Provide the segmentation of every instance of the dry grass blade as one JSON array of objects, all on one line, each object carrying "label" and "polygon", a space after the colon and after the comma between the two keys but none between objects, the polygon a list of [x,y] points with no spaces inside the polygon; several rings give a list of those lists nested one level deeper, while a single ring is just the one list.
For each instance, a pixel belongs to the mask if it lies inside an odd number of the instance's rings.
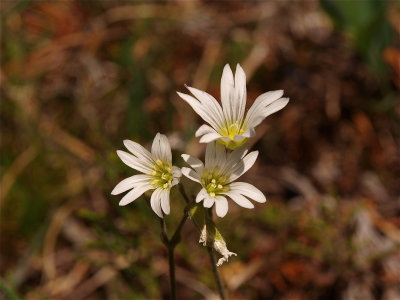
[{"label": "dry grass blade", "polygon": [[9,168],[5,172],[1,179],[0,184],[0,208],[2,207],[11,188],[15,181],[18,177],[20,173],[24,171],[27,167],[35,158],[38,154],[39,150],[35,145],[30,145],[27,149],[20,154]]}]

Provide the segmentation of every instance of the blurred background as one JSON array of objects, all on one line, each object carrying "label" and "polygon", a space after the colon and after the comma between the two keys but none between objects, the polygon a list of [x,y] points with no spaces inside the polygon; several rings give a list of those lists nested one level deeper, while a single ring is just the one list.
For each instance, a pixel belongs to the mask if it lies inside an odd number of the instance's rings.
[{"label": "blurred background", "polygon": [[[119,181],[134,173],[116,157],[115,149],[123,149],[122,139],[129,138],[149,147],[156,132],[169,135],[177,165],[184,165],[179,155],[184,152],[202,157],[204,148],[193,135],[202,121],[175,92],[185,91],[184,84],[208,91],[218,99],[223,66],[228,63],[234,68],[239,62],[246,71],[248,82],[248,106],[263,92],[282,89],[291,100],[286,108],[270,117],[259,126],[251,147],[261,152],[256,164],[243,178],[263,191],[270,201],[249,211],[231,203],[228,216],[216,221],[231,250],[239,254],[220,268],[230,299],[400,299],[400,181],[400,101],[400,2],[375,0],[357,1],[316,1],[212,2],[200,1],[132,2],[114,1],[1,1],[1,130],[0,185],[1,224],[0,299],[169,299],[168,265],[157,218],[143,198],[125,207],[117,206],[121,196],[111,196],[110,192]],[[178,299],[212,299],[217,297],[206,249],[198,244],[199,234],[190,222],[183,228],[182,243],[176,248]],[[177,196],[172,203],[174,209],[167,221],[172,230],[181,216],[184,201]]]}]

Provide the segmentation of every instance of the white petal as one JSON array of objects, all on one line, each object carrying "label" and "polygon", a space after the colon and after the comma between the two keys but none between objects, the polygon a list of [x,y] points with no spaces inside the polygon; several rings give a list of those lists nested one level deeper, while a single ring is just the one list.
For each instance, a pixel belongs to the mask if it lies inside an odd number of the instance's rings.
[{"label": "white petal", "polygon": [[177,185],[179,183],[179,179],[175,178],[172,180],[171,187]]},{"label": "white petal", "polygon": [[207,194],[207,192],[203,187],[197,195],[196,198],[196,203],[198,203],[202,201],[206,196]]},{"label": "white petal", "polygon": [[278,91],[273,91],[265,93],[261,95],[255,100],[253,104],[250,108],[246,116],[245,120],[245,124],[249,127],[254,127],[258,125],[265,117],[263,117],[262,113],[266,107],[267,107],[273,103],[281,98],[283,94],[283,90],[276,90]]},{"label": "white petal", "polygon": [[188,165],[190,165],[190,167],[194,169],[197,173],[201,173],[204,167],[203,163],[199,159],[187,154],[182,154],[181,156]]},{"label": "white petal", "polygon": [[224,122],[224,118],[221,106],[213,96],[205,92],[192,87],[186,86],[193,95],[201,102],[204,107],[219,120],[221,124]]},{"label": "white petal", "polygon": [[149,165],[153,165],[154,163],[150,152],[142,146],[139,144],[130,140],[124,140],[123,142],[125,146],[133,155],[137,157],[141,160],[146,162]]},{"label": "white petal", "polygon": [[246,99],[247,95],[246,90],[246,76],[244,71],[238,63],[236,67],[235,78],[235,84],[234,105],[234,114],[235,120],[241,121],[243,119],[246,103]]},{"label": "white petal", "polygon": [[258,155],[258,151],[253,151],[244,157],[239,163],[232,167],[231,174],[230,179],[229,177],[229,182],[231,182],[237,179],[253,166],[256,160]]},{"label": "white petal", "polygon": [[246,130],[242,135],[244,137],[249,138],[254,136],[255,135],[255,131],[254,128],[250,128]]},{"label": "white petal", "polygon": [[142,195],[145,192],[153,188],[154,187],[149,184],[147,184],[140,186],[136,187],[129,192],[123,197],[119,203],[120,206],[124,206],[132,202]]},{"label": "white petal", "polygon": [[170,213],[170,190],[168,189],[164,189],[166,190],[162,190],[161,195],[161,207],[164,213],[167,215]]},{"label": "white petal", "polygon": [[208,133],[202,136],[199,142],[202,143],[209,143],[218,139],[222,137],[221,135],[215,132],[216,133]]},{"label": "white petal", "polygon": [[177,92],[178,95],[193,108],[194,111],[205,121],[211,125],[214,129],[218,129],[220,127],[218,119],[214,119],[205,108],[198,100],[191,96],[183,93]]},{"label": "white petal", "polygon": [[212,142],[208,144],[207,145],[205,153],[205,168],[209,169],[210,168],[214,168],[212,167],[218,166],[222,168],[225,164],[226,160],[226,154],[225,147],[219,143],[213,142]]},{"label": "white petal", "polygon": [[266,198],[264,194],[258,189],[254,186],[250,184],[243,182],[234,182],[229,185],[229,186],[232,192],[238,192],[243,195],[257,202],[262,203],[266,202]]},{"label": "white petal", "polygon": [[200,182],[200,178],[198,173],[193,170],[189,168],[183,167],[181,170],[183,175],[192,180],[193,181],[201,183]]},{"label": "white petal", "polygon": [[275,101],[275,102],[264,108],[254,113],[252,119],[248,124],[248,126],[250,126],[254,127],[261,123],[265,118],[274,113],[280,110],[286,106],[289,101],[289,98],[280,98],[280,99]]},{"label": "white petal", "polygon": [[143,174],[138,174],[140,175],[134,175],[123,180],[115,186],[115,187],[111,193],[113,195],[117,195],[122,193],[139,185],[150,182],[151,178],[151,176]]},{"label": "white petal", "polygon": [[223,69],[223,73],[221,79],[221,100],[224,113],[226,120],[230,123],[232,123],[232,110],[231,99],[233,98],[234,94],[234,79],[232,71],[229,65],[227,63]]},{"label": "white petal", "polygon": [[214,142],[212,142],[207,144],[205,152],[205,167],[208,168],[212,168],[215,164],[215,151],[216,143]]},{"label": "white petal", "polygon": [[228,160],[230,165],[236,164],[239,161],[247,154],[248,150],[248,145],[244,145],[236,149],[228,155]]},{"label": "white petal", "polygon": [[174,179],[175,178],[180,178],[182,174],[181,169],[175,166],[172,166],[172,171]]},{"label": "white petal", "polygon": [[151,148],[152,155],[155,160],[158,159],[162,160],[162,161],[171,163],[172,161],[172,157],[170,144],[167,137],[162,134],[158,133],[155,137],[152,146],[152,150]]},{"label": "white petal", "polygon": [[267,106],[263,111],[263,112],[264,117],[267,117],[272,114],[280,110],[285,107],[288,103],[289,102],[289,98],[282,98],[278,100]]},{"label": "white petal", "polygon": [[200,126],[196,132],[195,135],[197,137],[201,136],[208,133],[217,133],[213,128],[205,124],[201,126]]},{"label": "white petal", "polygon": [[159,188],[153,192],[151,196],[150,203],[152,210],[161,218],[163,218],[163,216],[161,208],[161,194],[163,190]]},{"label": "white petal", "polygon": [[215,198],[216,212],[217,216],[222,217],[224,217],[226,214],[228,210],[228,202],[226,198],[222,196],[216,196]]},{"label": "white petal", "polygon": [[208,208],[212,207],[213,203],[214,205],[215,200],[216,199],[212,197],[207,194],[206,193],[203,203],[204,207]]},{"label": "white petal", "polygon": [[222,168],[226,162],[227,157],[226,152],[226,147],[219,143],[216,143],[215,148],[215,158],[216,166],[218,166]]},{"label": "white petal", "polygon": [[118,150],[117,149],[117,154],[124,163],[130,167],[143,173],[150,174],[152,171],[152,166],[148,165],[146,161],[143,161],[136,157],[124,151]]},{"label": "white petal", "polygon": [[242,141],[248,137],[245,137],[245,136],[238,134],[237,134],[233,137],[233,141],[238,142],[238,143]]},{"label": "white petal", "polygon": [[223,194],[229,197],[236,203],[242,207],[250,209],[255,207],[254,206],[247,198],[246,198],[239,193],[231,191],[229,191]]},{"label": "white petal", "polygon": [[243,157],[247,154],[248,150],[248,145],[244,145],[240,147],[231,152],[227,155],[226,161],[222,168],[221,172],[224,174],[228,174],[230,175],[232,174],[233,166],[238,165],[242,165],[242,169],[244,168],[244,164],[242,161]]},{"label": "white petal", "polygon": [[271,91],[264,93],[257,97],[252,106],[250,107],[249,112],[250,113],[253,111],[257,111],[269,105],[283,96],[284,91],[282,90],[278,90],[274,91]]}]

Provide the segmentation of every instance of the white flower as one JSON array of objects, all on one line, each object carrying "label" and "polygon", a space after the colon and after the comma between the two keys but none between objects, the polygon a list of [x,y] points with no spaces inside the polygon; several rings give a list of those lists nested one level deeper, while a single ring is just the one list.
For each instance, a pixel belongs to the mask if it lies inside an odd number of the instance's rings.
[{"label": "white flower", "polygon": [[130,167],[145,174],[134,175],[123,180],[115,187],[111,193],[113,195],[117,195],[130,190],[121,200],[118,205],[122,206],[127,205],[135,200],[148,190],[154,190],[151,196],[150,203],[153,210],[159,217],[163,218],[163,212],[168,215],[170,211],[170,191],[171,187],[179,183],[181,175],[180,167],[172,166],[172,157],[170,144],[166,136],[159,133],[157,133],[152,144],[151,153],[139,144],[129,140],[124,140],[124,145],[131,153],[119,150],[116,152],[123,162]]},{"label": "white flower", "polygon": [[229,153],[226,152],[225,147],[217,143],[213,142],[207,145],[204,165],[199,159],[183,153],[182,157],[192,168],[182,168],[182,173],[190,179],[201,184],[202,188],[195,199],[197,203],[203,200],[203,206],[209,208],[216,204],[216,214],[220,217],[224,217],[228,210],[228,203],[226,195],[239,205],[246,208],[252,208],[255,206],[247,199],[249,198],[257,202],[264,203],[266,199],[262,192],[252,185],[244,182],[233,182],[248,170],[254,163],[258,155],[258,151],[254,151],[247,154],[248,150],[244,147],[239,148]]},{"label": "white flower", "polygon": [[224,68],[221,80],[221,98],[222,108],[215,98],[209,94],[200,90],[191,87],[187,87],[194,97],[178,92],[178,95],[185,101],[211,126],[203,125],[196,131],[196,137],[201,136],[200,143],[207,143],[216,140],[232,150],[241,146],[246,142],[248,138],[254,136],[255,132],[254,128],[264,120],[268,116],[285,107],[290,98],[281,98],[283,94],[283,90],[267,92],[257,97],[245,116],[246,98],[247,98],[246,89],[246,76],[239,63],[236,68],[235,78],[231,69],[227,63]]}]

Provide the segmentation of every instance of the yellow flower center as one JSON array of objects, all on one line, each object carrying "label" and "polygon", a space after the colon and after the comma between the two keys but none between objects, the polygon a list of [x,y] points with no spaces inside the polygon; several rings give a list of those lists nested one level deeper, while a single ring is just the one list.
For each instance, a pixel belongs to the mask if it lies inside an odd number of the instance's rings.
[{"label": "yellow flower center", "polygon": [[228,178],[226,176],[220,175],[219,169],[215,168],[214,170],[209,170],[203,173],[202,177],[201,178],[201,182],[202,186],[206,189],[207,193],[212,197],[214,197],[219,194],[229,191],[229,187],[227,186],[227,182]]},{"label": "yellow flower center", "polygon": [[236,122],[231,124],[227,124],[220,129],[219,132],[222,136],[227,137],[231,140],[229,141],[225,141],[221,139],[216,140],[218,141],[218,142],[224,145],[229,149],[233,150],[245,144],[248,139],[244,137],[239,140],[234,140],[235,136],[237,135],[241,135],[246,132],[247,129],[245,125],[240,122],[236,121]]},{"label": "yellow flower center", "polygon": [[151,172],[152,179],[150,183],[156,188],[158,188],[167,189],[171,187],[173,178],[172,167],[168,162],[164,162],[159,159],[155,162],[152,173]]}]

